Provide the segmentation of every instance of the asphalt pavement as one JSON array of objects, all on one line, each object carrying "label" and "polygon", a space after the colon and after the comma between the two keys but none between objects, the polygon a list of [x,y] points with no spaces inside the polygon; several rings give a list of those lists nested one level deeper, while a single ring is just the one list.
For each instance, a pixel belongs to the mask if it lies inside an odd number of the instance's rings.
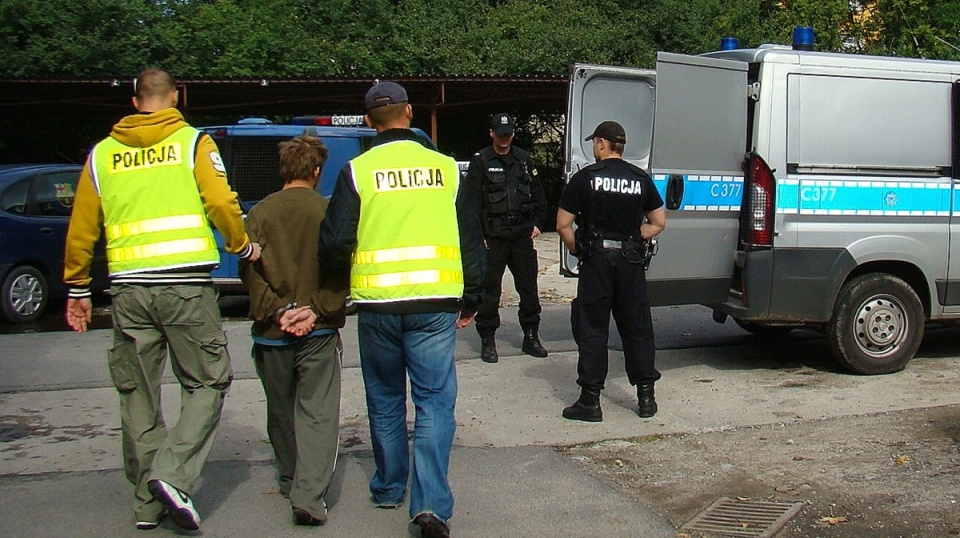
[{"label": "asphalt pavement", "polygon": [[[556,450],[557,445],[609,437],[620,429],[616,424],[644,424],[628,409],[609,408],[607,421],[601,426],[571,423],[560,418],[560,408],[576,399],[575,356],[568,332],[568,304],[575,281],[565,281],[554,272],[544,282],[556,278],[562,291],[548,285],[545,290],[556,302],[545,306],[544,334],[553,354],[542,360],[520,354],[521,338],[510,292],[505,293],[500,364],[489,365],[478,360],[479,340],[473,327],[459,332],[456,352],[459,378],[458,432],[451,458],[450,478],[456,502],[450,531],[457,537],[538,536],[674,536],[674,527],[650,507],[629,498],[591,476]],[[57,332],[0,335],[0,510],[0,536],[137,536],[182,533],[168,520],[154,531],[136,531],[131,506],[132,488],[122,474],[118,401],[106,370],[105,353],[110,344],[111,330],[97,330],[81,335]],[[341,454],[329,497],[329,522],[323,528],[294,527],[288,502],[277,492],[271,451],[265,432],[265,400],[250,363],[249,321],[225,321],[236,378],[228,396],[216,443],[193,496],[204,521],[200,533],[205,536],[408,536],[407,505],[397,510],[377,509],[370,504],[367,483],[374,470],[358,359],[354,318],[341,333],[345,343],[341,421]],[[168,368],[162,398],[168,424],[176,422],[180,393]],[[555,255],[545,251],[545,269],[556,270]],[[555,249],[555,235],[544,247]],[[513,288],[508,275],[504,286]]]},{"label": "asphalt pavement", "polygon": [[[551,356],[540,360],[520,353],[522,335],[516,321],[515,297],[506,292],[498,341],[501,363],[488,365],[479,360],[479,340],[472,326],[458,333],[456,353],[460,392],[457,407],[458,426],[449,476],[456,500],[451,529],[454,537],[674,537],[677,529],[655,509],[594,478],[562,451],[565,446],[604,440],[714,431],[738,427],[960,403],[960,369],[946,367],[956,354],[956,331],[937,332],[925,339],[924,356],[899,375],[867,377],[838,374],[822,337],[799,330],[775,341],[759,342],[733,324],[715,325],[702,307],[654,308],[654,322],[658,337],[658,366],[665,376],[656,389],[661,411],[649,421],[636,417],[636,398],[624,375],[617,338],[611,337],[611,371],[603,398],[604,422],[592,424],[563,420],[560,409],[577,399],[575,346],[569,333],[569,303],[576,283],[556,276],[555,258],[542,260],[541,292],[551,298],[544,305],[542,332]],[[118,401],[107,374],[105,357],[112,331],[99,329],[82,335],[65,332],[0,334],[0,536],[158,536],[181,532],[168,521],[154,531],[136,531],[131,506],[132,488],[122,475]],[[370,505],[367,483],[374,470],[357,351],[355,321],[352,317],[342,332],[345,346],[341,419],[341,455],[329,498],[329,524],[319,528],[294,527],[288,502],[277,493],[271,451],[265,431],[265,401],[250,361],[249,321],[225,321],[236,378],[228,396],[218,436],[194,496],[203,519],[202,536],[254,536],[407,537],[407,509],[381,510]],[[172,425],[178,416],[179,388],[170,376],[163,389],[164,414]]]}]

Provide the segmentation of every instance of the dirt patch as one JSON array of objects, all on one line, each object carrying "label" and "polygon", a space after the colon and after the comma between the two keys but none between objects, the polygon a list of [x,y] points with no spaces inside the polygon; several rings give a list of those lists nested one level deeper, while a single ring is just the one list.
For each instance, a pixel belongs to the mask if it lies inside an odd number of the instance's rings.
[{"label": "dirt patch", "polygon": [[[652,504],[678,528],[721,497],[798,502],[804,506],[776,536],[780,538],[809,537],[940,537],[960,535],[960,406],[941,407],[821,420],[802,420],[713,432],[617,440],[561,448],[561,452],[625,493]],[[698,533],[678,533],[678,536],[708,536]]]}]

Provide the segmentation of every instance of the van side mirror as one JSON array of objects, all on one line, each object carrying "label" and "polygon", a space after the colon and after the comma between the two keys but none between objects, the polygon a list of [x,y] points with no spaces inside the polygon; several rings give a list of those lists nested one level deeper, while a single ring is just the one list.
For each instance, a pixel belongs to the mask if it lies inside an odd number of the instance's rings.
[{"label": "van side mirror", "polygon": [[666,191],[666,208],[672,210],[679,209],[682,202],[684,186],[684,179],[682,174],[670,174],[668,180]]}]

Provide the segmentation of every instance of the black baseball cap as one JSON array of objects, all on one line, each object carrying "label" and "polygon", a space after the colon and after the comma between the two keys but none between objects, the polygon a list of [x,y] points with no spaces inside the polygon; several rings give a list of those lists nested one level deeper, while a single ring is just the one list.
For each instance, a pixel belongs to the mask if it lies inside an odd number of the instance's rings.
[{"label": "black baseball cap", "polygon": [[370,88],[365,96],[365,109],[369,110],[383,106],[406,102],[408,101],[408,96],[406,91],[400,84],[390,81],[387,81],[376,84]]},{"label": "black baseball cap", "polygon": [[491,120],[490,127],[494,132],[496,134],[502,136],[510,134],[514,132],[514,120],[509,114],[503,113],[497,113],[492,116]]},{"label": "black baseball cap", "polygon": [[622,144],[626,144],[626,137],[624,128],[619,123],[612,121],[604,121],[599,124],[591,135],[583,139],[586,141],[592,140],[596,137]]}]

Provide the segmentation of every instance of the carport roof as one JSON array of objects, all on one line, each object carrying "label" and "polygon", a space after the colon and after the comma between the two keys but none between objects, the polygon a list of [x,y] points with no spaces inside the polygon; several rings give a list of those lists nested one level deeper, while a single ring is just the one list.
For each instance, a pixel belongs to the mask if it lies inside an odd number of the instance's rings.
[{"label": "carport roof", "polygon": [[[276,115],[361,113],[363,95],[375,79],[392,80],[405,85],[413,106],[429,108],[433,114],[447,110],[459,112],[489,111],[494,108],[520,114],[565,113],[568,77],[545,75],[506,76],[459,76],[421,76],[330,78],[287,77],[265,78],[181,78],[181,108],[188,113],[198,115]],[[121,115],[130,112],[131,79],[0,78],[0,113],[52,113],[66,109]]]}]

